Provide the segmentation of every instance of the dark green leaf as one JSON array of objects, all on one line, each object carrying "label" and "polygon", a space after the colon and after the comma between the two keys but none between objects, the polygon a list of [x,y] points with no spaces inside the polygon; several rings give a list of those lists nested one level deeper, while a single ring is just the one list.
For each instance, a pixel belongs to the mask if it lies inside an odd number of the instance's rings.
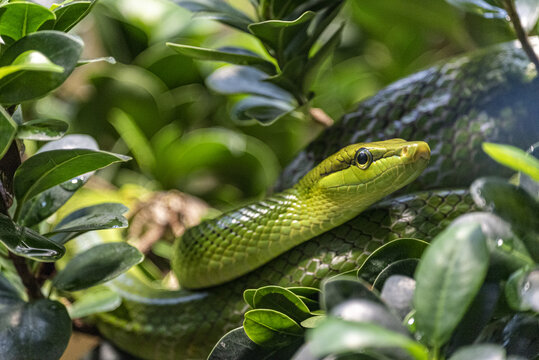
[{"label": "dark green leaf", "polygon": [[54,13],[56,16],[56,20],[52,29],[60,31],[67,32],[73,28],[77,24],[88,14],[96,2],[95,0],[90,1],[72,1],[53,8]]},{"label": "dark green leaf", "polygon": [[62,257],[65,252],[65,248],[61,245],[57,244],[28,228],[20,226],[15,223],[7,216],[0,214],[0,241],[12,252],[18,255],[40,261],[54,261]]},{"label": "dark green leaf", "polygon": [[518,313],[508,322],[502,332],[502,338],[500,341],[504,346],[508,354],[517,355],[522,357],[525,359],[537,359],[539,355],[539,343],[537,340],[537,335],[539,327],[539,317],[535,314]]},{"label": "dark green leaf", "polygon": [[292,103],[293,99],[291,94],[275,85],[264,81],[267,77],[267,74],[255,68],[247,66],[226,66],[220,68],[211,74],[206,80],[208,87],[217,92],[225,94],[252,94],[280,100],[287,102]]},{"label": "dark green leaf", "polygon": [[65,268],[56,275],[53,280],[53,286],[60,290],[73,291],[84,289],[99,284],[106,282],[120,275],[142,261],[144,257],[137,249],[125,243],[119,242],[117,243],[109,243],[97,245],[76,256],[67,264]]},{"label": "dark green leaf", "polygon": [[4,108],[0,106],[0,159],[2,158],[9,148],[17,130],[17,125],[10,116]]},{"label": "dark green leaf", "polygon": [[525,311],[532,310],[539,313],[539,267],[531,270],[523,269],[515,272],[508,280],[505,287],[505,293],[507,301],[510,307],[517,311]]},{"label": "dark green leaf", "polygon": [[448,341],[452,333],[478,292],[487,272],[489,255],[485,237],[478,224],[461,224],[450,226],[437,236],[426,250],[416,271],[416,288],[413,301],[416,312],[415,317],[417,329],[422,335],[426,343],[439,348]]},{"label": "dark green leaf", "polygon": [[[55,212],[81,187],[82,187],[94,172],[90,172],[69,180],[51,188],[32,198],[23,205],[19,222],[26,226],[33,226],[44,220]],[[66,136],[59,140],[50,142],[44,145],[37,153],[58,149],[86,148],[87,149],[98,150],[97,144],[91,136],[71,134]]]},{"label": "dark green leaf", "polygon": [[7,36],[14,40],[17,40],[25,36],[38,30],[41,25],[50,20],[55,20],[55,14],[48,9],[40,5],[34,3],[21,1],[9,3],[0,7],[0,36]]},{"label": "dark green leaf", "polygon": [[0,305],[0,345],[3,360],[56,360],[60,358],[66,348],[71,335],[71,321],[64,305],[56,301],[46,300],[38,300],[31,303],[19,302],[8,305]]},{"label": "dark green leaf", "polygon": [[359,323],[333,318],[327,318],[324,322],[307,333],[307,338],[310,342],[311,350],[314,356],[320,358],[330,354],[361,353],[367,350],[389,348],[400,348],[405,350],[416,359],[426,360],[428,352],[426,348],[408,337],[369,323]]},{"label": "dark green leaf", "polygon": [[178,1],[179,5],[195,13],[197,17],[215,20],[243,31],[248,32],[247,29],[248,25],[253,22],[248,16],[228,4],[224,1],[200,0],[183,0]]},{"label": "dark green leaf", "polygon": [[256,289],[248,289],[244,291],[243,296],[244,300],[250,307],[254,309],[254,295],[256,291]]},{"label": "dark green leaf", "polygon": [[465,11],[483,16],[483,17],[491,19],[506,19],[507,15],[506,11],[502,8],[490,4],[484,0],[445,0],[449,3]]},{"label": "dark green leaf", "polygon": [[424,251],[428,246],[427,242],[421,240],[410,238],[402,238],[390,242],[376,249],[365,261],[358,270],[358,277],[372,284],[383,269],[395,261],[410,258],[420,258]]},{"label": "dark green leaf", "polygon": [[321,287],[322,291],[321,302],[321,307],[328,312],[332,311],[333,308],[346,301],[354,299],[359,299],[368,300],[380,303],[382,302],[378,295],[370,289],[369,285],[364,282],[351,277],[337,277],[323,282]]},{"label": "dark green leaf", "polygon": [[199,60],[216,61],[220,61],[238,65],[251,65],[269,74],[275,74],[275,66],[270,62],[262,58],[257,54],[247,50],[239,48],[225,47],[217,50],[197,47],[188,45],[171,43],[165,44],[170,48],[183,55]]},{"label": "dark green leaf", "polygon": [[396,275],[403,275],[413,277],[417,266],[420,260],[411,258],[409,259],[398,260],[390,264],[379,273],[374,282],[373,285],[374,288],[380,291],[384,285],[386,280],[391,276]]},{"label": "dark green leaf", "polygon": [[2,79],[0,86],[0,104],[14,104],[41,97],[60,86],[71,73],[76,66],[82,50],[83,44],[80,39],[58,31],[41,31],[36,33],[31,34],[20,39],[7,48],[0,59],[0,66],[4,66],[11,65],[17,57],[29,50],[40,52],[53,63],[64,69],[62,73],[52,72],[41,72],[29,71],[22,74],[12,74]]},{"label": "dark green leaf", "polygon": [[321,291],[320,289],[312,287],[287,287],[286,289],[290,291],[299,296],[305,297],[313,300],[318,301]]},{"label": "dark green leaf", "polygon": [[288,346],[283,348],[265,348],[258,345],[249,339],[242,326],[229,332],[220,339],[213,349],[208,358],[208,360],[251,360],[255,359],[260,360],[287,359],[291,358],[300,344],[295,342]]},{"label": "dark green leaf", "polygon": [[307,11],[297,18],[297,19],[289,21],[277,20],[269,20],[257,23],[250,24],[248,27],[250,32],[271,48],[277,52],[277,57],[279,59],[291,39],[299,33],[306,30],[310,21],[314,18],[315,13],[311,11]]},{"label": "dark green leaf", "polygon": [[[525,151],[513,146],[490,143],[482,143],[483,150],[492,158],[498,162],[516,171],[525,173],[537,181],[539,181],[539,160],[532,155],[525,152]],[[539,6],[535,5],[538,9]]]},{"label": "dark green leaf", "polygon": [[278,286],[267,286],[257,289],[253,297],[254,309],[270,309],[278,311],[288,316],[298,322],[300,322],[311,316],[311,312],[307,306],[299,297],[289,290]]},{"label": "dark green leaf", "polygon": [[499,345],[491,344],[478,344],[459,349],[449,360],[475,360],[479,359],[484,360],[506,360],[505,351],[503,347]]},{"label": "dark green leaf", "polygon": [[252,341],[261,346],[274,347],[289,345],[299,337],[303,337],[303,330],[298,323],[286,315],[274,310],[266,309],[256,309],[245,312],[243,325],[245,332]]},{"label": "dark green leaf", "polygon": [[67,131],[69,127],[68,123],[60,120],[48,119],[40,119],[36,120],[30,121],[19,126],[17,133],[17,137],[21,139],[40,141],[47,141],[60,139]]},{"label": "dark green leaf", "polygon": [[65,70],[61,67],[53,63],[44,55],[38,51],[29,50],[29,51],[24,52],[15,58],[12,63],[5,66],[0,67],[0,88],[7,85],[15,76],[20,76],[28,72],[38,72],[61,73]]},{"label": "dark green leaf", "polygon": [[257,96],[250,96],[241,100],[235,104],[231,111],[232,117],[239,121],[257,120],[261,125],[269,125],[288,114],[295,109],[295,106],[287,102],[275,99]]},{"label": "dark green leaf", "polygon": [[75,177],[107,166],[113,163],[130,160],[129,157],[102,151],[98,151],[87,149],[70,149],[66,150],[55,150],[39,153],[26,160],[17,170],[14,177],[15,189],[15,195],[20,205],[28,199],[54,186],[62,183]]},{"label": "dark green leaf", "polygon": [[121,305],[122,299],[118,293],[105,287],[97,289],[92,289],[92,291],[86,292],[73,303],[69,310],[70,318],[80,318],[103,312],[113,311]]},{"label": "dark green leaf", "polygon": [[18,291],[0,271],[0,308],[6,304],[22,301]]}]

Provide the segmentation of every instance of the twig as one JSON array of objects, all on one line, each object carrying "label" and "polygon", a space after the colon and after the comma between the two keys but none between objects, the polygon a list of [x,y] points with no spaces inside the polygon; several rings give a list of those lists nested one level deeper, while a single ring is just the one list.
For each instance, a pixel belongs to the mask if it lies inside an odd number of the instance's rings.
[{"label": "twig", "polygon": [[9,256],[13,263],[16,269],[18,274],[26,289],[28,295],[30,299],[40,299],[44,297],[42,293],[39,285],[36,278],[33,275],[28,267],[24,258],[16,255],[10,252]]},{"label": "twig", "polygon": [[334,121],[330,116],[321,109],[319,108],[309,108],[309,113],[313,120],[322,125],[325,127],[329,127],[333,125]]},{"label": "twig", "polygon": [[532,62],[535,66],[538,72],[539,70],[539,59],[528,40],[527,34],[523,28],[519,17],[514,4],[514,0],[504,0],[504,6],[512,23],[517,37],[522,45],[523,49]]}]

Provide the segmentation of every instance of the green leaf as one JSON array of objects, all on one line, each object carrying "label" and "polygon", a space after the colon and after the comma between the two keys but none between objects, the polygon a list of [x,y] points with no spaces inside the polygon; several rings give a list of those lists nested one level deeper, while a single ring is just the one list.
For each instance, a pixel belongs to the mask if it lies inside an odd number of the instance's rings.
[{"label": "green leaf", "polygon": [[17,290],[0,271],[0,309],[4,305],[10,303],[23,301],[19,294]]},{"label": "green leaf", "polygon": [[4,108],[0,106],[0,159],[3,157],[9,148],[14,138],[17,131],[17,125],[10,116]]},{"label": "green leaf", "polygon": [[286,289],[299,296],[305,297],[313,300],[318,301],[321,291],[320,289],[312,287],[287,287]]},{"label": "green leaf", "polygon": [[64,244],[71,239],[89,231],[96,230],[124,228],[128,226],[128,220],[121,215],[128,211],[128,208],[121,204],[117,203],[103,203],[97,205],[86,207],[73,212],[60,221],[52,231],[47,236],[54,234],[51,239],[60,244]]},{"label": "green leaf", "polygon": [[282,60],[283,53],[288,43],[299,33],[306,30],[311,20],[315,17],[315,13],[311,11],[307,11],[297,18],[297,19],[289,21],[279,20],[271,20],[250,24],[248,27],[249,31],[277,53],[277,58]]},{"label": "green leaf", "polygon": [[525,151],[513,146],[490,143],[483,143],[482,148],[489,156],[499,163],[519,172],[522,172],[530,176],[533,180],[539,181],[539,160],[532,155],[525,152]]},{"label": "green leaf", "polygon": [[278,311],[288,316],[298,322],[300,322],[311,316],[311,312],[307,306],[299,297],[289,290],[278,286],[265,286],[256,290],[253,297],[254,309],[270,309]]},{"label": "green leaf", "polygon": [[422,240],[411,238],[402,238],[391,241],[376,249],[365,261],[358,270],[357,276],[367,282],[372,284],[380,273],[383,270],[392,263],[398,260],[413,258],[420,258],[429,244]]},{"label": "green leaf", "polygon": [[303,330],[298,323],[286,315],[274,310],[266,309],[256,309],[245,312],[243,325],[245,332],[252,341],[261,346],[273,347],[289,345],[299,337],[303,337]]},{"label": "green leaf", "polygon": [[374,288],[380,291],[384,285],[385,281],[391,276],[396,275],[402,275],[410,277],[413,277],[417,266],[419,262],[419,259],[410,258],[406,259],[398,260],[390,264],[380,272],[373,283]]},{"label": "green leaf", "polygon": [[426,250],[416,271],[416,288],[413,301],[416,312],[415,316],[417,329],[422,335],[425,342],[432,346],[439,348],[448,341],[453,331],[463,316],[479,290],[487,272],[489,256],[485,237],[478,224],[461,224],[450,226],[437,236]]},{"label": "green leaf", "polygon": [[[94,173],[90,172],[64,182],[45,191],[27,201],[22,208],[19,223],[26,226],[32,226],[37,224],[47,218],[59,209],[78,189],[82,187]],[[87,149],[98,150],[98,145],[92,137],[85,135],[72,134],[64,137],[59,140],[50,142],[41,147],[38,153],[59,149],[85,148]]]},{"label": "green leaf", "polygon": [[322,291],[321,302],[321,307],[328,312],[340,304],[349,300],[356,299],[362,299],[382,303],[382,302],[377,293],[373,292],[368,285],[364,281],[358,280],[352,277],[339,277],[326,280],[323,282],[321,287]]},{"label": "green leaf", "polygon": [[226,66],[220,68],[215,71],[205,80],[208,87],[217,92],[224,94],[250,94],[257,95],[279,100],[290,103],[294,101],[292,95],[288,92],[277,86],[263,80],[267,79],[267,74],[255,68],[247,66]]},{"label": "green leaf", "polygon": [[65,268],[54,277],[52,285],[59,290],[70,291],[81,290],[99,284],[106,282],[120,275],[142,261],[144,257],[137,249],[125,243],[118,242],[97,245],[84,252],[77,255],[67,264]]},{"label": "green leaf", "polygon": [[479,359],[484,360],[506,360],[505,351],[502,346],[493,344],[478,344],[476,345],[468,346],[460,349],[453,355],[448,360],[475,360]]},{"label": "green leaf", "polygon": [[450,4],[467,12],[473,13],[491,19],[504,19],[507,17],[507,13],[503,8],[489,4],[486,0],[445,0]]},{"label": "green leaf", "polygon": [[90,292],[85,292],[79,297],[77,299],[68,310],[71,318],[80,318],[99,313],[113,311],[121,305],[122,299],[118,293],[105,287],[94,289]]},{"label": "green leaf", "polygon": [[539,268],[532,269],[532,270],[524,268],[513,273],[506,283],[505,290],[506,299],[510,307],[516,311],[525,311],[532,310],[539,313]]},{"label": "green leaf", "polygon": [[37,119],[22,124],[18,129],[17,134],[17,138],[22,139],[38,141],[48,141],[60,139],[67,131],[69,127],[68,123],[61,120],[49,119]]},{"label": "green leaf", "polygon": [[21,54],[15,59],[11,65],[0,67],[0,88],[9,83],[7,80],[2,80],[9,75],[15,75],[20,76],[27,72],[38,72],[61,73],[65,70],[62,67],[54,64],[43,54],[37,51],[29,50]]},{"label": "green leaf", "polygon": [[247,28],[249,24],[253,22],[247,15],[231,6],[224,1],[202,0],[185,0],[183,1],[179,1],[179,5],[195,13],[198,18],[212,19],[246,32],[248,32]]},{"label": "green leaf", "polygon": [[67,32],[70,30],[83,19],[84,19],[96,2],[95,0],[90,1],[73,1],[62,4],[59,6],[54,8],[54,13],[56,16],[56,20],[52,29],[60,31]]},{"label": "green leaf", "polygon": [[515,7],[517,12],[520,19],[521,24],[524,30],[528,33],[533,29],[536,24],[539,17],[539,8],[537,0],[515,0]]},{"label": "green leaf", "polygon": [[250,307],[254,309],[254,295],[257,290],[258,289],[248,289],[244,291],[243,296],[244,300]]},{"label": "green leaf", "polygon": [[221,338],[210,353],[208,360],[251,360],[255,359],[260,360],[287,359],[291,359],[301,343],[297,342],[283,348],[268,348],[262,347],[253,342],[245,333],[243,326],[230,331]]},{"label": "green leaf", "polygon": [[39,31],[39,32],[28,35],[20,39],[7,48],[0,59],[0,66],[7,66],[12,64],[21,54],[31,50],[36,51],[41,53],[53,63],[59,67],[63,68],[64,72],[38,71],[28,71],[21,73],[15,73],[3,78],[0,84],[0,104],[15,104],[41,97],[60,86],[71,73],[76,66],[82,50],[83,44],[80,39],[64,33],[56,31]]},{"label": "green leaf", "polygon": [[326,315],[317,315],[308,318],[301,322],[300,325],[305,328],[314,328],[318,326],[319,326],[319,324],[323,322],[327,317]]},{"label": "green leaf", "polygon": [[0,306],[0,346],[3,360],[55,360],[60,358],[66,348],[71,335],[71,321],[64,305],[56,301],[42,299],[31,303],[19,302],[9,305]]},{"label": "green leaf", "polygon": [[231,110],[231,114],[233,118],[239,121],[249,121],[254,119],[262,125],[270,125],[281,118],[282,118],[294,110],[295,106],[287,102],[258,96],[249,96],[237,102]]},{"label": "green leaf", "polygon": [[259,69],[269,74],[274,74],[276,70],[274,65],[270,62],[264,59],[255,53],[245,49],[232,47],[224,47],[216,50],[212,49],[203,48],[181,44],[171,43],[165,43],[168,47],[181,54],[198,60],[215,61],[219,61],[239,65],[250,65]]},{"label": "green leaf", "polygon": [[13,220],[6,215],[0,214],[0,241],[12,252],[17,255],[40,261],[54,261],[62,257],[65,252],[65,248],[61,245],[57,244],[45,237],[28,228],[19,225],[13,222]]},{"label": "green leaf", "polygon": [[17,170],[14,177],[15,189],[15,196],[19,202],[19,206],[28,199],[54,186],[78,176],[107,166],[114,163],[126,161],[130,159],[129,157],[102,151],[98,151],[87,149],[70,149],[68,150],[55,150],[39,153],[26,160]]},{"label": "green leaf", "polygon": [[376,325],[368,323],[359,323],[333,318],[328,318],[315,329],[310,330],[307,334],[312,354],[319,359],[331,354],[361,353],[366,350],[394,348],[400,348],[405,350],[415,359],[426,360],[428,352],[424,346],[401,334],[388,330]]},{"label": "green leaf", "polygon": [[37,31],[41,25],[50,20],[55,20],[56,18],[53,12],[42,6],[34,3],[21,1],[9,3],[0,7],[0,36],[7,36],[14,40],[17,40],[29,34]]}]

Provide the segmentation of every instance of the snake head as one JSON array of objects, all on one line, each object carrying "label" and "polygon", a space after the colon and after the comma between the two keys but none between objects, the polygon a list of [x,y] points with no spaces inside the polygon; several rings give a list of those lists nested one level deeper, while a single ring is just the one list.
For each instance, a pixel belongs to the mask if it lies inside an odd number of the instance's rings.
[{"label": "snake head", "polygon": [[353,144],[345,147],[323,161],[309,173],[299,182],[299,186],[312,190],[321,191],[329,195],[334,194],[353,197],[357,194],[363,197],[375,197],[379,199],[408,184],[420,175],[427,165],[430,158],[430,149],[427,143],[422,141],[406,141],[402,139],[392,139],[385,141]]}]

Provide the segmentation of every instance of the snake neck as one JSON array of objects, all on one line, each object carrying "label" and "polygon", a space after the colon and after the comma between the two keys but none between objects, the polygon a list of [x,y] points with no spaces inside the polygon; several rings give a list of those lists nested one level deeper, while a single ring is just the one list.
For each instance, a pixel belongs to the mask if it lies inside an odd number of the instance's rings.
[{"label": "snake neck", "polygon": [[[268,197],[263,200],[226,213],[214,219],[207,220],[198,226],[187,231],[176,245],[176,258],[173,265],[182,286],[193,289],[217,285],[233,279],[255,269],[286,251],[352,218],[364,209],[354,201],[330,197],[319,191],[296,186],[292,188]],[[208,269],[203,272],[193,270],[201,268]],[[207,254],[221,254],[218,258]]]}]

